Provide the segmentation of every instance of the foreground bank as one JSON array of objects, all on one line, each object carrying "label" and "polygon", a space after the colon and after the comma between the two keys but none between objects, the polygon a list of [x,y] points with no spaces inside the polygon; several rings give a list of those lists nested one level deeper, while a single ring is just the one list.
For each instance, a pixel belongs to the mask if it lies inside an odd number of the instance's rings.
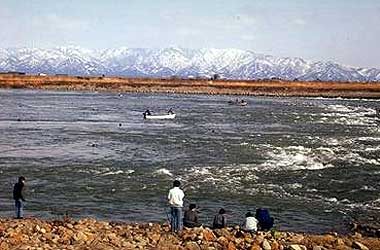
[{"label": "foreground bank", "polygon": [[0,219],[0,250],[20,249],[37,249],[89,249],[93,250],[122,249],[185,249],[189,250],[204,249],[245,249],[260,250],[292,249],[296,250],[309,249],[317,250],[322,249],[380,249],[380,238],[364,237],[357,233],[352,236],[340,236],[336,234],[316,235],[307,235],[296,233],[274,231],[270,232],[259,232],[254,235],[241,231],[238,227],[213,230],[206,228],[185,229],[178,235],[170,234],[168,225],[152,224],[133,224],[99,221],[92,219],[73,220],[69,219],[48,221],[35,219],[16,220],[10,219]]},{"label": "foreground bank", "polygon": [[59,75],[49,76],[0,74],[0,88],[21,88],[67,90],[84,90],[95,91],[108,90],[124,92],[146,92],[169,93],[192,94],[207,94],[214,95],[218,94],[233,95],[276,96],[329,97],[360,98],[380,98],[380,82],[327,82],[317,81],[313,82],[299,81],[288,81],[275,79],[261,80],[220,80],[198,79],[184,79],[172,78],[168,79],[152,78],[133,78],[111,77],[91,77]]}]

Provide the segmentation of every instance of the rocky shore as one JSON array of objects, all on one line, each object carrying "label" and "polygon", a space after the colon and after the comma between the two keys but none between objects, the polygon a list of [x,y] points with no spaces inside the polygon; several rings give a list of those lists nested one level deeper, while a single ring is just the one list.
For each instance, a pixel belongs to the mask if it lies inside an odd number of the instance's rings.
[{"label": "rocky shore", "polygon": [[320,235],[309,235],[298,233],[273,231],[267,232],[262,232],[252,235],[241,230],[238,226],[222,229],[212,230],[206,227],[202,227],[191,229],[185,229],[179,234],[171,234],[168,224],[131,224],[115,222],[98,221],[94,219],[87,219],[75,220],[71,219],[53,220],[26,219],[22,220],[6,219],[0,219],[0,250],[32,250],[67,249],[100,250],[123,249],[172,249],[195,250],[203,249],[212,250],[222,249],[277,250],[284,249],[299,250],[310,249],[314,250],[333,249],[359,249],[363,250],[370,249],[380,249],[380,238],[365,237],[358,233],[348,236],[342,236],[335,233]]}]

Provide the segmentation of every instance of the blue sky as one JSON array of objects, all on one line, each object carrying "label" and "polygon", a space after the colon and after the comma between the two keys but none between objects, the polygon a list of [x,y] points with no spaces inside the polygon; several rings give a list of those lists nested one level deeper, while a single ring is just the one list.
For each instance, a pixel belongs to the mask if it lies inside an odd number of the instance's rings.
[{"label": "blue sky", "polygon": [[146,48],[181,47],[186,48],[237,48],[277,56],[301,57],[308,60],[336,61],[345,65],[380,68],[380,0],[322,0],[318,1],[304,0],[163,0],[0,0],[0,48],[19,47],[28,47],[49,48],[59,46],[75,45],[87,48],[115,48],[119,47]]}]

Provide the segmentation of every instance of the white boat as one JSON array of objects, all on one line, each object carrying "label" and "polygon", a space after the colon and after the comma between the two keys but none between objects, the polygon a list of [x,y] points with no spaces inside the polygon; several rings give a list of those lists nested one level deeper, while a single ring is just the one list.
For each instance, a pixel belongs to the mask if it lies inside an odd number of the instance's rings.
[{"label": "white boat", "polygon": [[177,114],[172,113],[174,114],[169,114],[157,115],[153,115],[145,114],[144,112],[143,116],[144,114],[144,119],[174,119],[176,115]]}]

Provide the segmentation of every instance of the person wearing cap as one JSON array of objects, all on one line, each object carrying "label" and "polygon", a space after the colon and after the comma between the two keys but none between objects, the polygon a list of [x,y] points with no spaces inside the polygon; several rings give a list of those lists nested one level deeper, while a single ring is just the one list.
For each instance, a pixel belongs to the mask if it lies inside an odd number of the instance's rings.
[{"label": "person wearing cap", "polygon": [[198,222],[198,214],[196,210],[196,204],[190,204],[189,207],[190,208],[186,211],[185,212],[183,222],[184,226],[190,228],[196,227],[200,227],[201,225],[202,224]]},{"label": "person wearing cap", "polygon": [[24,185],[25,181],[25,177],[21,176],[18,178],[18,182],[14,185],[13,193],[13,197],[15,201],[16,214],[16,218],[18,219],[22,219],[23,217],[23,202],[25,202],[22,192]]},{"label": "person wearing cap", "polygon": [[168,199],[170,206],[171,211],[170,212],[171,218],[170,222],[171,226],[171,231],[174,232],[178,232],[182,230],[182,212],[184,193],[180,188],[181,184],[179,180],[175,180],[173,183],[173,188],[169,190]]}]

